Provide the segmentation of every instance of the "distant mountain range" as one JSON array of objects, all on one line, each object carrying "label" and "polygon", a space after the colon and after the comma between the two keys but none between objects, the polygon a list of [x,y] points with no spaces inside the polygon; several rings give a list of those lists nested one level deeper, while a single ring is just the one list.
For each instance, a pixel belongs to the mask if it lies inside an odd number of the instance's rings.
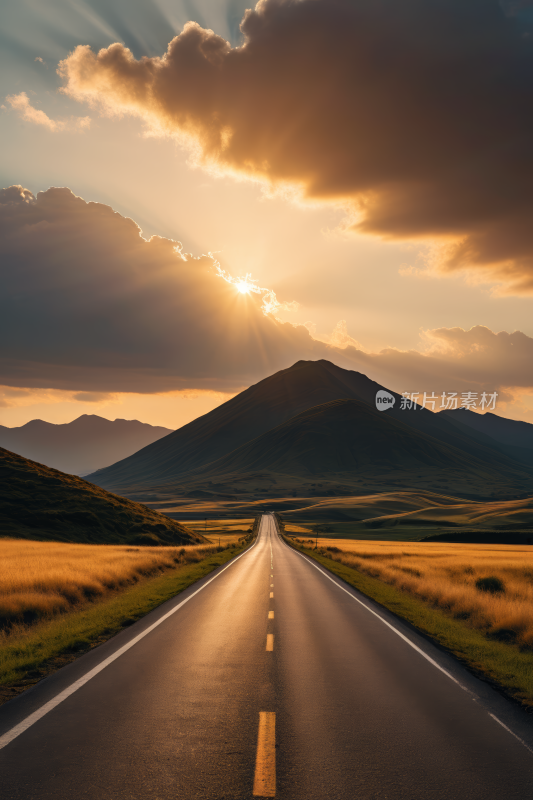
[{"label": "distant mountain range", "polygon": [[460,428],[465,426],[486,436],[499,443],[507,454],[528,464],[533,464],[533,424],[521,421],[504,418],[489,412],[477,413],[464,408],[438,412],[444,415]]},{"label": "distant mountain range", "polygon": [[207,541],[181,524],[140,504],[112,494],[80,478],[47,467],[0,448],[0,534],[8,537],[97,544],[168,545],[183,545]]},{"label": "distant mountain range", "polygon": [[418,407],[401,409],[401,396],[391,391],[396,403],[387,411],[376,411],[375,393],[385,389],[361,373],[344,370],[325,360],[313,362],[302,361],[263,380],[207,414],[123,460],[87,477],[98,485],[132,497],[151,490],[199,497],[230,496],[247,492],[280,497],[284,493],[331,494],[404,487],[451,491],[471,497],[514,496],[533,491],[533,468],[515,457],[513,450],[490,436],[446,415]]},{"label": "distant mountain range", "polygon": [[172,432],[169,428],[152,426],[135,420],[118,419],[111,421],[95,415],[83,415],[68,424],[54,424],[39,420],[33,420],[20,427],[11,428],[0,426],[0,446],[24,457],[70,474],[84,475],[119,461]]}]

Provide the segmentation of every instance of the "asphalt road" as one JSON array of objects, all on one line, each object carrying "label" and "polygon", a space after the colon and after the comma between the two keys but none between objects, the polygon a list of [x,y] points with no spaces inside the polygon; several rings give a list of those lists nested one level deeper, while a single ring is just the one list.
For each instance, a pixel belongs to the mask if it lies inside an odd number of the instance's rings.
[{"label": "asphalt road", "polygon": [[173,800],[272,797],[302,800],[346,799],[430,800],[527,800],[533,796],[533,727],[530,718],[402,623],[285,545],[277,535],[272,517],[264,516],[256,544],[245,554],[159,608],[122,633],[0,708],[0,795],[3,800],[114,800]]}]

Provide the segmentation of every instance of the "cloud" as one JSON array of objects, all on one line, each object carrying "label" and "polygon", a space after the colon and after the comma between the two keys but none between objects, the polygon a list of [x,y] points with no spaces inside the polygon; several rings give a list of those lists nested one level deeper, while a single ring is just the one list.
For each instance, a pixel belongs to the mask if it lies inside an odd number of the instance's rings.
[{"label": "cloud", "polygon": [[533,37],[525,37],[520,9],[524,3],[510,2],[504,7],[495,0],[299,0],[261,0],[254,10],[247,11],[241,25],[245,43],[233,48],[222,38],[190,21],[171,42],[164,56],[136,60],[129,49],[117,43],[95,53],[87,46],[78,46],[59,66],[67,95],[100,107],[107,114],[132,114],[144,119],[152,132],[176,136],[190,145],[197,161],[210,168],[264,181],[273,186],[296,186],[305,198],[345,204],[356,217],[355,230],[387,238],[440,241],[433,260],[435,269],[448,272],[477,267],[481,279],[502,281],[510,292],[533,292],[533,190],[531,185],[533,117],[531,86],[533,75]]},{"label": "cloud", "polygon": [[344,349],[350,346],[359,350],[363,350],[363,346],[348,333],[346,320],[340,320],[335,327],[329,336],[321,337],[317,336],[314,330],[315,326],[309,330],[314,338],[318,339],[339,349]]},{"label": "cloud", "polygon": [[32,106],[26,93],[22,92],[17,95],[10,95],[6,97],[6,101],[10,104],[12,108],[19,112],[22,119],[37,125],[44,127],[53,132],[69,130],[74,131],[81,131],[87,129],[90,125],[91,120],[89,116],[83,117],[71,118],[68,120],[53,120],[43,111]]},{"label": "cloud", "polygon": [[361,365],[366,363],[375,375],[386,376],[390,386],[398,391],[419,392],[500,392],[502,400],[510,401],[517,390],[531,391],[533,387],[533,339],[521,332],[494,332],[484,326],[478,325],[468,330],[460,328],[439,328],[422,332],[422,351],[402,351],[392,348],[384,350],[377,354],[356,354]]},{"label": "cloud", "polygon": [[241,294],[233,285],[219,278],[216,259],[208,255],[197,257],[184,253],[179,242],[155,236],[146,242],[137,224],[102,204],[86,202],[66,188],[51,188],[36,195],[18,185],[0,191],[0,339],[1,343],[0,372],[4,385],[70,390],[85,393],[116,392],[162,392],[183,389],[234,391],[273,371],[289,366],[304,354],[320,359],[329,349],[311,338],[306,328],[281,323],[261,308],[268,289],[256,294]]},{"label": "cloud", "polygon": [[251,273],[236,278],[223,269],[217,263],[216,270],[218,276],[228,283],[234,285],[238,291],[244,294],[252,293],[261,295],[262,299],[262,310],[264,314],[271,314],[275,316],[281,311],[297,311],[300,304],[296,301],[290,301],[281,303],[278,299],[276,293],[271,289],[258,286],[256,280],[252,278]]},{"label": "cloud", "polygon": [[86,403],[101,403],[105,401],[110,400],[114,398],[114,394],[110,393],[100,392],[79,392],[74,394],[72,398],[74,401]]},{"label": "cloud", "polygon": [[[422,332],[420,350],[403,351],[391,347],[376,353],[366,352],[340,321],[329,336],[318,336],[311,322],[301,326],[278,321],[274,312],[265,314],[265,299],[283,305],[269,288],[244,294],[238,291],[239,280],[255,286],[251,276],[231,282],[220,278],[217,260],[211,254],[196,257],[184,252],[179,242],[155,236],[146,241],[136,223],[103,204],[87,202],[65,188],[51,188],[36,195],[18,185],[0,191],[0,343],[0,374],[5,387],[71,392],[78,402],[99,402],[110,393],[217,392],[232,393],[300,360],[327,359],[345,368],[358,371],[399,392],[498,392],[506,403],[533,390],[533,339],[522,333],[494,332],[482,325],[471,328],[437,328]],[[3,405],[14,401],[4,388]]]}]

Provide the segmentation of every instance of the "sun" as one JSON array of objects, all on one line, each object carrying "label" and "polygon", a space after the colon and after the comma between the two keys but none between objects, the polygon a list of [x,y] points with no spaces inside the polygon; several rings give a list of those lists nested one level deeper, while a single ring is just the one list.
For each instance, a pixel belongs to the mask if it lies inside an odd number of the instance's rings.
[{"label": "sun", "polygon": [[249,294],[254,287],[253,283],[249,283],[248,278],[242,278],[237,281],[235,285],[240,294]]}]

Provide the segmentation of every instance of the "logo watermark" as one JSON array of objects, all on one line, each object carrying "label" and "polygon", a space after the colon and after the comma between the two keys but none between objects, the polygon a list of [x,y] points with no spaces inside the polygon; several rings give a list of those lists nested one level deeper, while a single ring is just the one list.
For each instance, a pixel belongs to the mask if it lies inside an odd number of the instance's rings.
[{"label": "logo watermark", "polygon": [[376,408],[380,411],[384,411],[388,410],[394,406],[396,398],[391,394],[384,390],[379,390],[376,394],[375,402]]},{"label": "logo watermark", "polygon": [[[443,392],[440,396],[434,393],[418,392],[403,392],[400,401],[400,409],[405,410],[421,408],[429,408],[432,412],[436,410],[437,402],[441,400],[437,410],[454,410],[458,408],[464,408],[470,410],[478,409],[482,411],[488,411],[495,410],[498,393],[474,392]],[[375,402],[376,408],[380,411],[387,411],[395,405],[396,398],[390,393],[384,390],[380,390],[376,393]]]},{"label": "logo watermark", "polygon": [[470,410],[479,409],[483,411],[495,410],[498,393],[496,392],[491,393],[465,392],[461,393],[453,392],[444,392],[439,396],[432,392],[431,394],[418,392],[403,392],[400,404],[401,409],[429,408],[434,412],[439,398],[440,402],[439,410],[454,410],[458,408],[464,408]]}]

